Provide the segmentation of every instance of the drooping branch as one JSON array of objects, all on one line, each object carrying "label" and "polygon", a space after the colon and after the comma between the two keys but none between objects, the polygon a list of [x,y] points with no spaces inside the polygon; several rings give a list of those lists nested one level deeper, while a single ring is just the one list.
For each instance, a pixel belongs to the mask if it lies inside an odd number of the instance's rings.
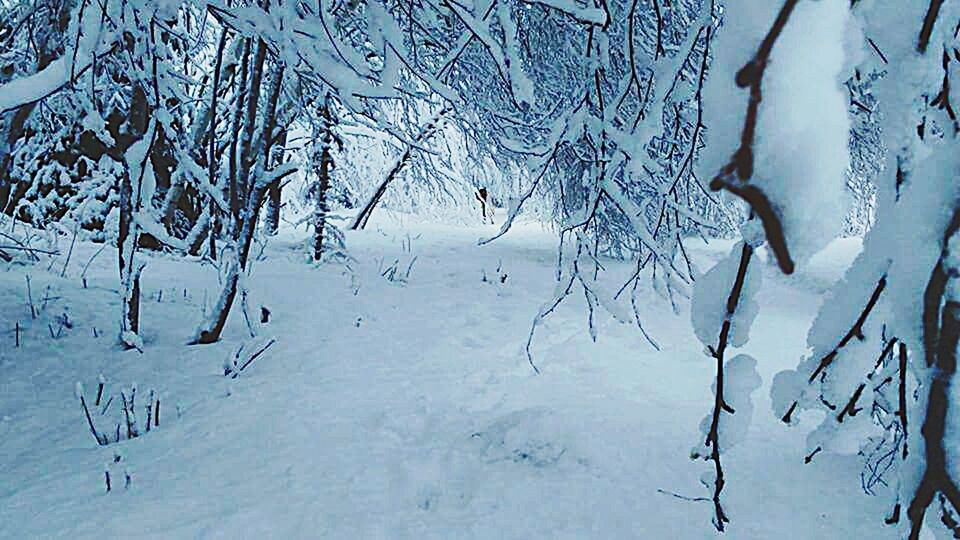
[{"label": "drooping branch", "polygon": [[754,173],[754,153],[753,149],[762,94],[761,85],[773,46],[785,27],[790,16],[800,0],[786,0],[780,10],[771,28],[763,40],[754,57],[737,74],[735,80],[738,87],[749,88],[750,92],[745,122],[741,135],[740,147],[734,152],[729,163],[721,169],[709,186],[716,192],[724,188],[748,203],[763,225],[770,246],[782,271],[786,274],[791,274],[794,270],[794,263],[789,253],[780,218],[769,200],[760,188],[746,184]]},{"label": "drooping branch", "polygon": [[933,29],[938,18],[944,0],[931,0],[927,10],[919,36],[917,46],[917,51],[922,54],[926,52],[928,46],[932,35]]},{"label": "drooping branch", "polygon": [[[853,417],[861,411],[863,407],[857,407],[860,398],[867,385],[866,382],[862,382],[854,391],[847,403],[836,416],[837,422],[842,423],[846,417]],[[867,375],[867,381],[872,379],[876,370],[880,368],[884,361],[891,353],[894,347],[898,342],[897,338],[892,338],[888,340],[874,366],[873,371]]]},{"label": "drooping branch", "polygon": [[960,511],[960,491],[948,470],[944,440],[948,412],[950,408],[951,386],[957,370],[957,347],[960,340],[960,300],[948,283],[958,277],[958,268],[951,266],[950,240],[954,238],[960,228],[960,206],[954,210],[954,214],[943,238],[941,255],[931,274],[924,296],[923,336],[927,367],[933,371],[930,377],[926,411],[921,431],[924,440],[925,454],[924,472],[906,513],[910,522],[910,540],[918,539],[926,511],[936,495],[942,493],[956,511]]},{"label": "drooping branch", "polygon": [[[853,338],[860,340],[864,339],[863,332],[863,327],[867,319],[877,304],[886,286],[888,280],[884,274],[879,280],[865,306],[852,326],[834,348],[820,359],[817,366],[810,375],[807,382],[811,383],[827,369],[837,358],[841,350],[847,346]],[[794,401],[782,418],[783,423],[790,423],[792,415],[798,405],[799,401]]]},{"label": "drooping branch", "polygon": [[747,273],[753,252],[753,248],[745,242],[741,251],[737,274],[726,304],[726,314],[721,327],[717,348],[710,347],[711,352],[716,361],[716,370],[715,397],[710,426],[705,443],[711,448],[710,460],[714,463],[715,474],[714,489],[712,496],[715,511],[714,524],[719,532],[724,531],[724,526],[729,520],[723,509],[721,502],[721,495],[725,482],[721,461],[720,436],[720,418],[722,413],[732,414],[736,412],[724,401],[724,357],[733,323],[733,319],[745,286]]}]

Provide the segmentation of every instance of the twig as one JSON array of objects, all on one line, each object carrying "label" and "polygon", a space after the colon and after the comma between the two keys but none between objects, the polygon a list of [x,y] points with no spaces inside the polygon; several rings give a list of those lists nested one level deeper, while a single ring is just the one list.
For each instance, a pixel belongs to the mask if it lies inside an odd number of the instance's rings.
[{"label": "twig", "polygon": [[276,342],[276,339],[271,339],[267,344],[253,354],[236,370],[232,373],[232,378],[237,378],[239,375],[239,373],[246,369],[249,365],[263,353]]},{"label": "twig", "polygon": [[60,274],[61,279],[64,276],[70,261],[77,237],[78,231],[78,227],[75,227],[74,233],[71,242],[66,259]]},{"label": "twig", "polygon": [[80,395],[79,398],[91,433],[97,441],[98,445],[102,446],[106,445],[106,439],[101,439],[101,438],[95,427],[91,416],[83,395]]},{"label": "twig", "polygon": [[14,250],[23,251],[31,253],[39,253],[47,255],[59,255],[59,251],[52,251],[29,247],[23,246],[0,245],[0,250]]},{"label": "twig", "polygon": [[[840,351],[855,337],[859,340],[864,339],[863,332],[863,326],[866,320],[873,310],[886,286],[886,275],[883,275],[878,281],[877,285],[857,319],[845,335],[831,352],[822,357],[820,361],[808,379],[808,383],[812,383],[837,357]],[[795,400],[781,419],[784,423],[790,423],[792,415],[799,403]]]},{"label": "twig", "polygon": [[707,497],[692,497],[683,495],[670,491],[658,488],[657,492],[662,494],[667,495],[683,500],[693,502],[709,502],[712,500]]},{"label": "twig", "polygon": [[26,277],[28,300],[31,314],[31,318],[35,320],[37,317],[36,309],[33,302],[32,297],[31,282],[30,277],[28,274]]},{"label": "twig", "polygon": [[908,439],[907,416],[906,385],[907,361],[907,349],[905,343],[900,342],[899,349],[899,370],[898,408],[897,414],[901,422],[901,427],[903,434],[903,440],[902,459],[906,459],[908,455]]}]

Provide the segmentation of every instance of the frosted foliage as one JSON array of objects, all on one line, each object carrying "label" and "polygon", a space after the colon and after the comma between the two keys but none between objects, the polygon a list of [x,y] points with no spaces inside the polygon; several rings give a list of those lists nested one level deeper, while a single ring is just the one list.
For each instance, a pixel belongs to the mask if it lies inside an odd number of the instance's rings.
[{"label": "frosted foliage", "polygon": [[[730,255],[716,265],[696,281],[692,298],[691,317],[697,338],[706,345],[716,348],[718,338],[727,310],[726,304],[731,288],[735,282],[739,266],[742,244],[737,243]],[[749,338],[749,330],[759,311],[759,306],[755,298],[756,292],[761,288],[762,278],[760,269],[755,264],[749,266],[741,296],[731,322],[729,344],[734,347],[743,346]]]}]

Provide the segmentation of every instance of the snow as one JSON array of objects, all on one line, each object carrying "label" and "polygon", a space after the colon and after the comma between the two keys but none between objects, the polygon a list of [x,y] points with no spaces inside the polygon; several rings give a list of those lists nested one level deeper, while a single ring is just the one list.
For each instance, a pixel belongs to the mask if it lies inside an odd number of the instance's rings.
[{"label": "snow", "polygon": [[79,20],[80,37],[75,42],[76,48],[72,47],[61,57],[52,62],[42,70],[32,75],[15,79],[0,86],[0,114],[43,98],[70,82],[72,78],[89,68],[96,56],[107,52],[116,36],[104,33],[103,20],[97,10],[87,10],[79,6],[71,16],[71,20]]},{"label": "snow", "polygon": [[[727,316],[727,302],[737,277],[741,258],[742,244],[737,243],[726,258],[714,266],[695,283],[691,307],[692,326],[697,337],[704,345],[717,348],[721,325]],[[747,270],[745,281],[736,310],[731,319],[729,342],[732,347],[741,347],[748,341],[752,324],[759,312],[759,306],[754,297],[760,289],[762,282],[762,273],[757,269],[758,265],[752,262]]]},{"label": "snow", "polygon": [[[791,255],[801,263],[827,245],[840,231],[846,209],[845,176],[850,160],[848,145],[850,126],[848,114],[849,98],[843,83],[849,76],[853,62],[861,56],[861,40],[855,38],[860,29],[849,15],[849,2],[845,0],[824,0],[817,2],[799,2],[776,42],[765,70],[761,88],[762,94],[754,144],[754,173],[750,181],[764,191],[780,218]],[[752,59],[782,4],[765,0],[750,0],[732,3],[724,9],[724,24],[717,38],[715,64],[705,89],[704,102],[720,106],[706,106],[704,114],[708,143],[699,167],[705,178],[714,177],[731,159],[745,122],[749,89],[737,88],[734,75]]]},{"label": "snow", "polygon": [[[725,373],[724,400],[735,413],[722,412],[719,421],[720,445],[721,451],[725,454],[733,447],[745,440],[751,423],[754,407],[751,394],[762,385],[762,380],[757,370],[757,360],[746,354],[739,354],[726,362],[724,368]],[[710,430],[713,413],[705,415],[700,424],[701,440],[705,440]],[[710,448],[700,444],[691,451],[691,456],[705,458],[709,456]],[[714,396],[716,391],[716,380],[712,386]]]},{"label": "snow", "polygon": [[[434,226],[386,211],[376,213],[367,231],[348,234],[353,273],[334,264],[315,267],[302,263],[304,234],[286,230],[269,245],[249,278],[251,306],[267,305],[274,316],[259,332],[280,339],[236,380],[223,376],[222,363],[249,339],[241,316],[233,315],[220,344],[186,347],[192,325],[202,320],[219,290],[217,270],[187,258],[141,253],[151,270],[143,282],[143,355],[116,347],[116,259],[109,249],[93,261],[81,288],[80,268],[100,246],[79,242],[65,278],[40,267],[14,267],[0,273],[1,329],[21,323],[23,347],[14,349],[9,332],[0,336],[0,537],[250,538],[255,537],[408,538],[713,538],[710,504],[680,500],[658,490],[700,497],[702,467],[689,463],[688,449],[708,404],[715,367],[704,359],[685,308],[674,318],[668,301],[642,290],[641,317],[663,348],[655,352],[636,329],[598,312],[599,340],[593,344],[584,320],[584,299],[572,295],[540,328],[532,348],[543,375],[533,375],[522,350],[533,314],[554,288],[555,235],[535,224],[515,222],[513,233],[485,247],[473,242],[496,228]],[[768,410],[767,389],[753,390],[804,353],[803,332],[814,316],[822,290],[778,277],[776,269],[753,265],[767,284],[749,295],[765,313],[755,321],[749,346],[731,354],[729,397],[737,426],[727,426],[742,442],[724,454],[726,507],[732,519],[727,538],[770,538],[790,532],[790,538],[895,538],[895,531],[882,525],[887,498],[865,496],[859,488],[857,457],[828,456],[803,465],[805,429],[791,430],[766,413],[741,423],[752,407]],[[136,438],[101,448],[92,437],[71,388],[77,380],[95,386],[101,372],[111,383],[105,392],[115,396],[138,380],[141,406],[151,388],[164,397],[160,426]],[[419,257],[406,284],[390,283],[376,271],[379,259]],[[34,322],[24,301],[23,274],[30,272],[36,292],[50,286],[52,298]],[[692,250],[697,263],[707,266],[737,247],[723,241]],[[45,323],[67,305],[75,325],[59,339],[50,339]],[[119,418],[118,402],[104,415],[91,410],[99,427]],[[631,265],[605,262],[610,272],[630,273]],[[113,480],[111,493],[104,492],[104,462]],[[499,266],[508,279],[482,282],[482,275],[495,276]],[[821,269],[819,279],[838,279],[838,271]],[[123,471],[135,473],[127,490]]]},{"label": "snow", "polygon": [[845,0],[824,0],[817,2],[800,2],[776,44],[763,79],[763,100],[757,125],[756,180],[779,211],[791,254],[802,262],[824,247],[839,233],[846,210],[845,174],[850,160],[848,145],[850,128],[848,92],[842,84],[850,75],[842,69],[849,64],[844,46],[855,27],[849,23],[849,2]]}]

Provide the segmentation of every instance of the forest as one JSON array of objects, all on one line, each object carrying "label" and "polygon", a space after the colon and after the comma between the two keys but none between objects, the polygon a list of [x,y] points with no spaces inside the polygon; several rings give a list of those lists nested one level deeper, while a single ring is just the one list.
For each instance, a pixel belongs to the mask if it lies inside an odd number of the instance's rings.
[{"label": "forest", "polygon": [[949,0],[0,0],[0,538],[907,538],[960,538],[960,384],[955,385],[960,328],[960,148],[953,75],[960,64],[960,3]]}]

